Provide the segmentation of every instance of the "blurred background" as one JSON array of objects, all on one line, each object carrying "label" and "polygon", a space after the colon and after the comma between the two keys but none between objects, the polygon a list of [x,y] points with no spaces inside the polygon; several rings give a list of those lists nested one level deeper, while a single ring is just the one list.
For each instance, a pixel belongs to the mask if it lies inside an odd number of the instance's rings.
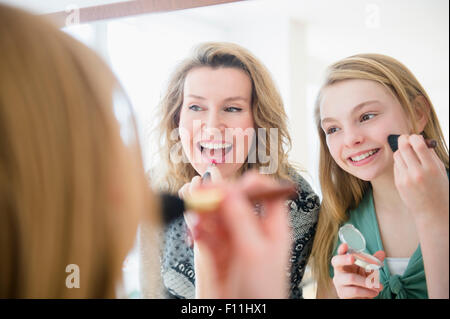
[{"label": "blurred background", "polygon": [[[98,52],[112,68],[123,85],[132,102],[137,121],[146,169],[150,169],[155,163],[155,142],[150,133],[154,125],[155,109],[166,85],[169,76],[175,65],[187,55],[192,47],[202,41],[226,41],[238,43],[248,49],[264,63],[271,73],[283,98],[288,116],[293,145],[289,158],[306,169],[304,175],[320,196],[320,187],[317,176],[318,166],[318,138],[313,122],[313,112],[314,102],[325,68],[336,60],[358,53],[380,53],[389,55],[403,62],[415,75],[427,91],[437,112],[448,143],[449,121],[449,0],[303,0],[191,1],[186,0],[170,1],[147,1],[155,6],[162,5],[161,10],[152,10],[150,6],[142,5],[145,1],[100,0],[0,0],[52,18],[64,16],[59,22],[62,29]],[[127,259],[124,266],[126,290],[129,297],[139,298],[138,271],[138,257],[135,250]],[[308,282],[309,277],[305,275],[305,297],[312,299],[314,286]],[[136,10],[121,10],[119,6],[126,2],[131,7],[136,4]],[[97,7],[87,19],[83,9]],[[175,4],[172,8],[165,6],[169,2]]]}]

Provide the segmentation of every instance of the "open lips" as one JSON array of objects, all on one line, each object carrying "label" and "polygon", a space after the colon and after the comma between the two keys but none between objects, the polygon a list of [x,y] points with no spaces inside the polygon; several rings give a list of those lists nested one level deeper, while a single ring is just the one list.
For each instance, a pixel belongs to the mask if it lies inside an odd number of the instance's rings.
[{"label": "open lips", "polygon": [[356,156],[353,156],[349,157],[349,161],[350,160],[353,162],[358,162],[363,160],[371,156],[372,156],[378,152],[381,149],[377,148],[364,153],[360,154]]},{"label": "open lips", "polygon": [[211,141],[213,142],[199,142],[197,145],[201,152],[202,156],[203,157],[209,160],[214,160],[218,163],[224,163],[225,161],[225,155],[231,151],[233,147],[233,143],[223,142],[217,142]]}]

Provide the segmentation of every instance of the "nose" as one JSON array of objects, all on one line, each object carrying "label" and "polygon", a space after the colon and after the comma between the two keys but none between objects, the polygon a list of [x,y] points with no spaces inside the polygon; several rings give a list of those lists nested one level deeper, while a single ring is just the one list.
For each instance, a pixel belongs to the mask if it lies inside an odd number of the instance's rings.
[{"label": "nose", "polygon": [[216,134],[222,134],[226,126],[221,117],[219,113],[213,110],[212,109],[209,113],[205,123],[204,124],[204,130],[206,134],[213,135],[209,138],[215,138],[213,139],[219,138]]},{"label": "nose", "polygon": [[351,127],[353,128],[347,128],[345,133],[344,142],[346,146],[350,148],[358,145],[363,143],[364,141],[364,136],[361,131],[360,129]]}]

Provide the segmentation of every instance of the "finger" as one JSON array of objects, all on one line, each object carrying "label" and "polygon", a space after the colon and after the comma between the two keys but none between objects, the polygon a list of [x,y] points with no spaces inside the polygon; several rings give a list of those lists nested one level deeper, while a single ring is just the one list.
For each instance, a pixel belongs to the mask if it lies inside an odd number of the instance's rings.
[{"label": "finger", "polygon": [[406,135],[401,135],[398,140],[398,144],[399,146],[398,150],[401,154],[402,158],[403,158],[408,170],[417,170],[421,167],[421,163],[417,155],[413,149],[409,141],[409,137]]},{"label": "finger", "polygon": [[408,169],[402,157],[401,153],[397,150],[394,154],[394,166],[393,164],[394,178],[395,184],[397,188],[401,187],[405,182],[407,178],[408,174]]},{"label": "finger", "polygon": [[331,263],[335,270],[335,272],[346,272],[344,267],[354,265],[355,259],[356,258],[352,255],[347,254],[343,255],[337,255],[332,258]]},{"label": "finger", "polygon": [[278,186],[280,184],[273,179],[266,176],[260,174],[255,171],[250,171],[245,173],[241,180],[240,184],[239,184],[243,192],[248,193],[253,191],[256,189],[264,189],[262,190],[276,189]]},{"label": "finger", "polygon": [[226,233],[223,228],[224,227],[219,227],[220,223],[218,218],[213,217],[209,216],[207,217],[203,216],[199,216],[197,223],[192,227],[193,231],[194,239],[204,242],[207,242],[208,246],[217,248],[217,244],[222,242],[222,246],[226,244],[226,241],[223,239],[226,237]]},{"label": "finger", "polygon": [[399,173],[407,171],[408,167],[406,164],[405,160],[403,159],[402,154],[398,149],[394,154],[393,156],[394,160],[395,168],[397,168]]},{"label": "finger", "polygon": [[370,290],[374,290],[378,291],[377,289],[371,288],[368,285],[368,281],[366,276],[362,276],[358,274],[354,273],[347,273],[343,272],[345,273],[338,273],[334,276],[333,281],[337,287],[353,286],[358,287],[365,288]]},{"label": "finger", "polygon": [[433,158],[435,164],[443,174],[447,175],[446,172],[445,164],[442,161],[437,154],[435,149],[433,149],[431,153],[431,157]]},{"label": "finger", "polygon": [[184,214],[184,217],[186,224],[191,231],[192,231],[192,229],[198,222],[198,215],[194,212],[190,211],[186,211]]},{"label": "finger", "polygon": [[222,177],[220,171],[217,166],[212,166],[207,170],[210,172],[211,176],[211,182],[216,183],[220,182],[222,181]]},{"label": "finger", "polygon": [[443,176],[447,177],[446,169],[445,165],[442,160],[441,160],[437,154],[436,149],[430,149],[429,147],[428,152],[429,150],[430,159],[429,166],[427,166],[427,169],[431,172],[435,171],[440,172]]},{"label": "finger", "polygon": [[371,298],[375,298],[379,293],[380,292],[374,290],[356,286],[348,286],[344,287],[340,287],[339,292],[339,297],[343,299],[356,299]]},{"label": "finger", "polygon": [[185,241],[186,245],[190,248],[192,248],[194,244],[194,238],[192,234],[192,230],[191,232],[190,228],[187,228],[186,234],[186,238]]},{"label": "finger", "polygon": [[414,134],[409,137],[409,142],[414,151],[419,159],[419,160],[423,166],[428,167],[434,164],[434,162],[432,156],[433,150],[428,148],[428,147],[423,136],[421,135]]},{"label": "finger", "polygon": [[[291,230],[289,227],[289,216],[285,202],[285,200],[281,198],[275,198],[273,199],[263,200],[264,210],[265,214],[260,223],[262,233],[266,235],[268,240],[270,240],[280,248],[278,249],[283,249],[288,246],[288,250],[291,237]],[[256,189],[261,190],[273,188],[277,188],[279,183],[272,179],[252,171],[245,174],[244,176],[239,184],[239,189],[242,193],[247,195]]]},{"label": "finger", "polygon": [[183,199],[184,198],[186,197],[188,188],[189,188],[189,183],[187,183],[181,187],[178,192],[178,196]]},{"label": "finger", "polygon": [[262,237],[262,232],[260,226],[260,222],[254,213],[252,207],[242,192],[238,188],[228,187],[226,198],[222,201],[219,209],[223,220],[224,226],[229,233],[234,244],[239,245],[243,245],[247,242],[252,240],[259,241]]},{"label": "finger", "polygon": [[380,250],[380,251],[375,252],[373,255],[375,257],[381,261],[383,262],[386,256],[385,252]]},{"label": "finger", "polygon": [[348,249],[348,245],[346,243],[342,243],[338,248],[337,252],[339,255],[343,255],[347,253]]},{"label": "finger", "polygon": [[207,249],[214,263],[214,268],[213,272],[215,272],[217,277],[219,280],[225,276],[228,269],[227,264],[231,261],[230,255],[234,250],[231,246],[228,233],[224,232],[222,227],[218,227],[215,231],[211,229],[200,222],[194,227],[193,232],[193,237],[195,242],[198,246],[200,250]]},{"label": "finger", "polygon": [[201,177],[197,175],[192,180],[189,186],[189,193],[192,194],[192,193],[195,189],[199,188],[202,182]]}]

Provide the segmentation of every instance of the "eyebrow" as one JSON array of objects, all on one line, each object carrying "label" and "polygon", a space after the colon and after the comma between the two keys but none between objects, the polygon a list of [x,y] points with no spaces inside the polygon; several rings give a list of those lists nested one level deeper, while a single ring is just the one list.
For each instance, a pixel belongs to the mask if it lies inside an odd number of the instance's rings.
[{"label": "eyebrow", "polygon": [[[361,103],[354,107],[351,112],[352,114],[357,112],[362,108],[370,104],[380,103],[379,102],[378,100],[370,100]],[[335,118],[328,117],[321,120],[321,125],[323,126],[324,123],[333,121],[334,119]]]},{"label": "eyebrow", "polygon": [[186,97],[196,98],[197,99],[206,100],[206,98],[204,98],[204,97],[192,94],[190,94]]},{"label": "eyebrow", "polygon": [[[248,99],[245,98],[240,96],[234,96],[236,97],[231,97],[224,99],[224,102],[236,101],[241,100],[245,102],[248,102]],[[189,94],[187,97],[195,98],[198,99],[202,100],[206,100],[206,98],[198,95],[193,94]]]}]

